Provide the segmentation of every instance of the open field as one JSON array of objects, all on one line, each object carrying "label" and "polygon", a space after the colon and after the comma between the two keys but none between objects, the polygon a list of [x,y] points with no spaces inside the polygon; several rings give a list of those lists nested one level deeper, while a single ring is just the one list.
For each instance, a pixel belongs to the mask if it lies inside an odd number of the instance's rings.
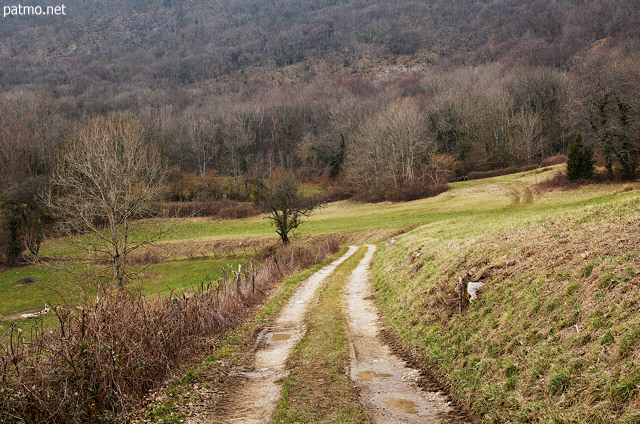
[{"label": "open field", "polygon": [[[637,313],[640,303],[640,261],[639,257],[640,183],[586,185],[572,190],[539,191],[531,185],[555,174],[557,167],[489,179],[452,183],[452,189],[436,197],[405,203],[358,204],[344,201],[332,203],[314,213],[294,234],[301,240],[336,233],[344,243],[376,243],[381,247],[374,261],[374,284],[384,320],[406,346],[410,347],[435,370],[456,400],[487,422],[636,422],[640,416],[639,401],[640,367]],[[191,250],[172,260],[147,267],[140,289],[148,293],[165,293],[217,278],[222,267],[238,264],[256,252],[279,241],[268,221],[260,217],[234,221],[214,221],[200,218],[178,220],[167,247],[189,241]],[[69,294],[71,285],[60,275],[41,268],[25,267],[0,272],[0,313],[7,315],[42,307],[50,287]],[[460,304],[454,287],[459,279],[484,282],[480,297],[467,308]],[[36,279],[35,284],[13,285],[27,276]]]}]

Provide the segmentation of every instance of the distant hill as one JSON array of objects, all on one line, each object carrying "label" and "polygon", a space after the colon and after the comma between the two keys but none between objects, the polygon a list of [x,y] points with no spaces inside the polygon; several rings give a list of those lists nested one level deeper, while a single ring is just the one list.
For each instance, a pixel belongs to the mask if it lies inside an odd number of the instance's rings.
[{"label": "distant hill", "polygon": [[[0,84],[5,90],[20,84],[62,89],[76,95],[96,85],[133,83],[148,86],[182,86],[200,82],[218,84],[233,74],[236,84],[240,74],[245,83],[265,81],[265,69],[272,76],[289,65],[300,64],[298,74],[287,78],[307,78],[319,69],[328,72],[369,75],[395,64],[454,66],[503,60],[518,63],[563,67],[574,54],[595,41],[609,36],[617,39],[640,36],[640,2],[636,0],[572,0],[558,1],[536,0],[459,0],[210,0],[206,1],[168,0],[65,0],[66,16],[7,16],[0,20]],[[225,91],[234,85],[225,83],[218,90]]]}]

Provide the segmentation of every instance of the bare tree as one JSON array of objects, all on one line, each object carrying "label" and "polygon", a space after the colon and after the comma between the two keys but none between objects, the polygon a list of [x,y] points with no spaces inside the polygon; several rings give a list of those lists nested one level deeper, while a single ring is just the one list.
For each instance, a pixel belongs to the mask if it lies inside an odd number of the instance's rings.
[{"label": "bare tree", "polygon": [[347,158],[347,164],[351,171],[352,184],[356,190],[374,191],[381,193],[390,190],[402,190],[405,186],[413,184],[416,179],[416,171],[424,161],[428,155],[435,151],[435,141],[426,133],[427,123],[424,115],[417,104],[411,99],[393,100],[388,106],[377,113],[363,124],[354,142],[354,146]]},{"label": "bare tree", "polygon": [[223,119],[225,129],[223,145],[227,155],[227,161],[229,169],[234,181],[236,198],[239,194],[239,179],[243,169],[243,160],[246,155],[246,150],[255,134],[252,131],[252,125],[250,109],[247,107],[237,106],[228,110],[224,116]]},{"label": "bare tree", "polygon": [[194,110],[190,110],[185,114],[186,130],[189,144],[195,155],[197,163],[197,171],[201,179],[203,184],[206,184],[206,175],[209,163],[215,159],[218,153],[218,147],[215,143],[214,138],[218,125],[215,106],[211,106],[207,112],[207,116],[203,116],[199,114]]},{"label": "bare tree", "polygon": [[141,125],[129,115],[115,114],[107,117],[95,117],[76,131],[67,142],[58,160],[58,166],[53,176],[52,190],[46,198],[48,204],[56,213],[61,234],[67,236],[81,246],[84,256],[78,259],[107,258],[110,264],[114,283],[119,289],[123,288],[125,278],[128,274],[128,257],[133,251],[158,240],[163,233],[161,228],[147,226],[138,219],[149,216],[150,203],[159,198],[163,186],[164,176],[158,152],[143,141]]},{"label": "bare tree", "polygon": [[304,217],[308,217],[313,210],[317,208],[319,204],[310,198],[303,195],[300,183],[292,172],[284,170],[280,170],[275,172],[271,178],[267,180],[254,182],[254,190],[252,196],[253,202],[269,214],[267,218],[273,221],[276,227],[276,231],[285,245],[289,244],[289,233],[300,225]]}]

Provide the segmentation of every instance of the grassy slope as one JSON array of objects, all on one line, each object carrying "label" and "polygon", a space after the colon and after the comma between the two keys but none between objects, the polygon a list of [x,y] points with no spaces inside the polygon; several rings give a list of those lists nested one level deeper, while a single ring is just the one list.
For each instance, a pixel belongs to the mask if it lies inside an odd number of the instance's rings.
[{"label": "grassy slope", "polygon": [[[640,244],[640,199],[637,188],[613,186],[590,186],[568,192],[553,192],[537,198],[534,203],[477,212],[470,216],[454,217],[420,227],[381,247],[375,263],[375,285],[385,320],[399,335],[402,341],[418,350],[440,373],[456,398],[465,403],[487,422],[638,422],[640,418],[640,359],[639,348],[640,264],[637,251]],[[473,281],[484,281],[483,293],[467,310],[460,314],[454,285],[467,271]],[[465,191],[484,191],[491,188],[486,186],[452,191],[449,196],[464,196]]]}]

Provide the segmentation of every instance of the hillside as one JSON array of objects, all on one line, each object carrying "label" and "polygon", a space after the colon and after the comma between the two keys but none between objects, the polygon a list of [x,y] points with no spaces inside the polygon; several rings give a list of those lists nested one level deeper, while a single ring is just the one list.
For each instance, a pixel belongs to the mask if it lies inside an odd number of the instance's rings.
[{"label": "hillside", "polygon": [[218,79],[229,74],[240,80],[248,72],[248,78],[297,63],[304,64],[300,81],[312,77],[318,65],[324,71],[369,76],[399,59],[400,64],[414,61],[424,66],[455,66],[484,63],[505,59],[513,63],[565,67],[574,54],[597,40],[610,37],[622,40],[640,35],[639,12],[633,0],[562,1],[550,2],[532,0],[482,1],[451,1],[307,0],[294,2],[286,0],[250,0],[191,2],[182,0],[91,1],[72,0],[65,2],[66,16],[7,16],[0,23],[0,82],[5,89],[18,85],[33,85],[81,93],[95,85],[135,83],[150,87],[187,85],[207,81],[224,91],[230,89]]},{"label": "hillside", "polygon": [[[640,372],[638,353],[638,314],[640,263],[638,257],[639,212],[637,186],[594,186],[574,190],[537,193],[532,206],[507,208],[500,214],[480,214],[428,224],[384,244],[374,266],[377,298],[383,307],[385,321],[414,352],[428,363],[452,393],[485,422],[559,422],[634,423],[640,418],[638,407]],[[482,282],[478,297],[468,307],[462,302],[455,286],[459,279],[463,282]],[[485,187],[463,189],[443,196],[464,196],[464,192],[482,191],[488,195]]]}]

